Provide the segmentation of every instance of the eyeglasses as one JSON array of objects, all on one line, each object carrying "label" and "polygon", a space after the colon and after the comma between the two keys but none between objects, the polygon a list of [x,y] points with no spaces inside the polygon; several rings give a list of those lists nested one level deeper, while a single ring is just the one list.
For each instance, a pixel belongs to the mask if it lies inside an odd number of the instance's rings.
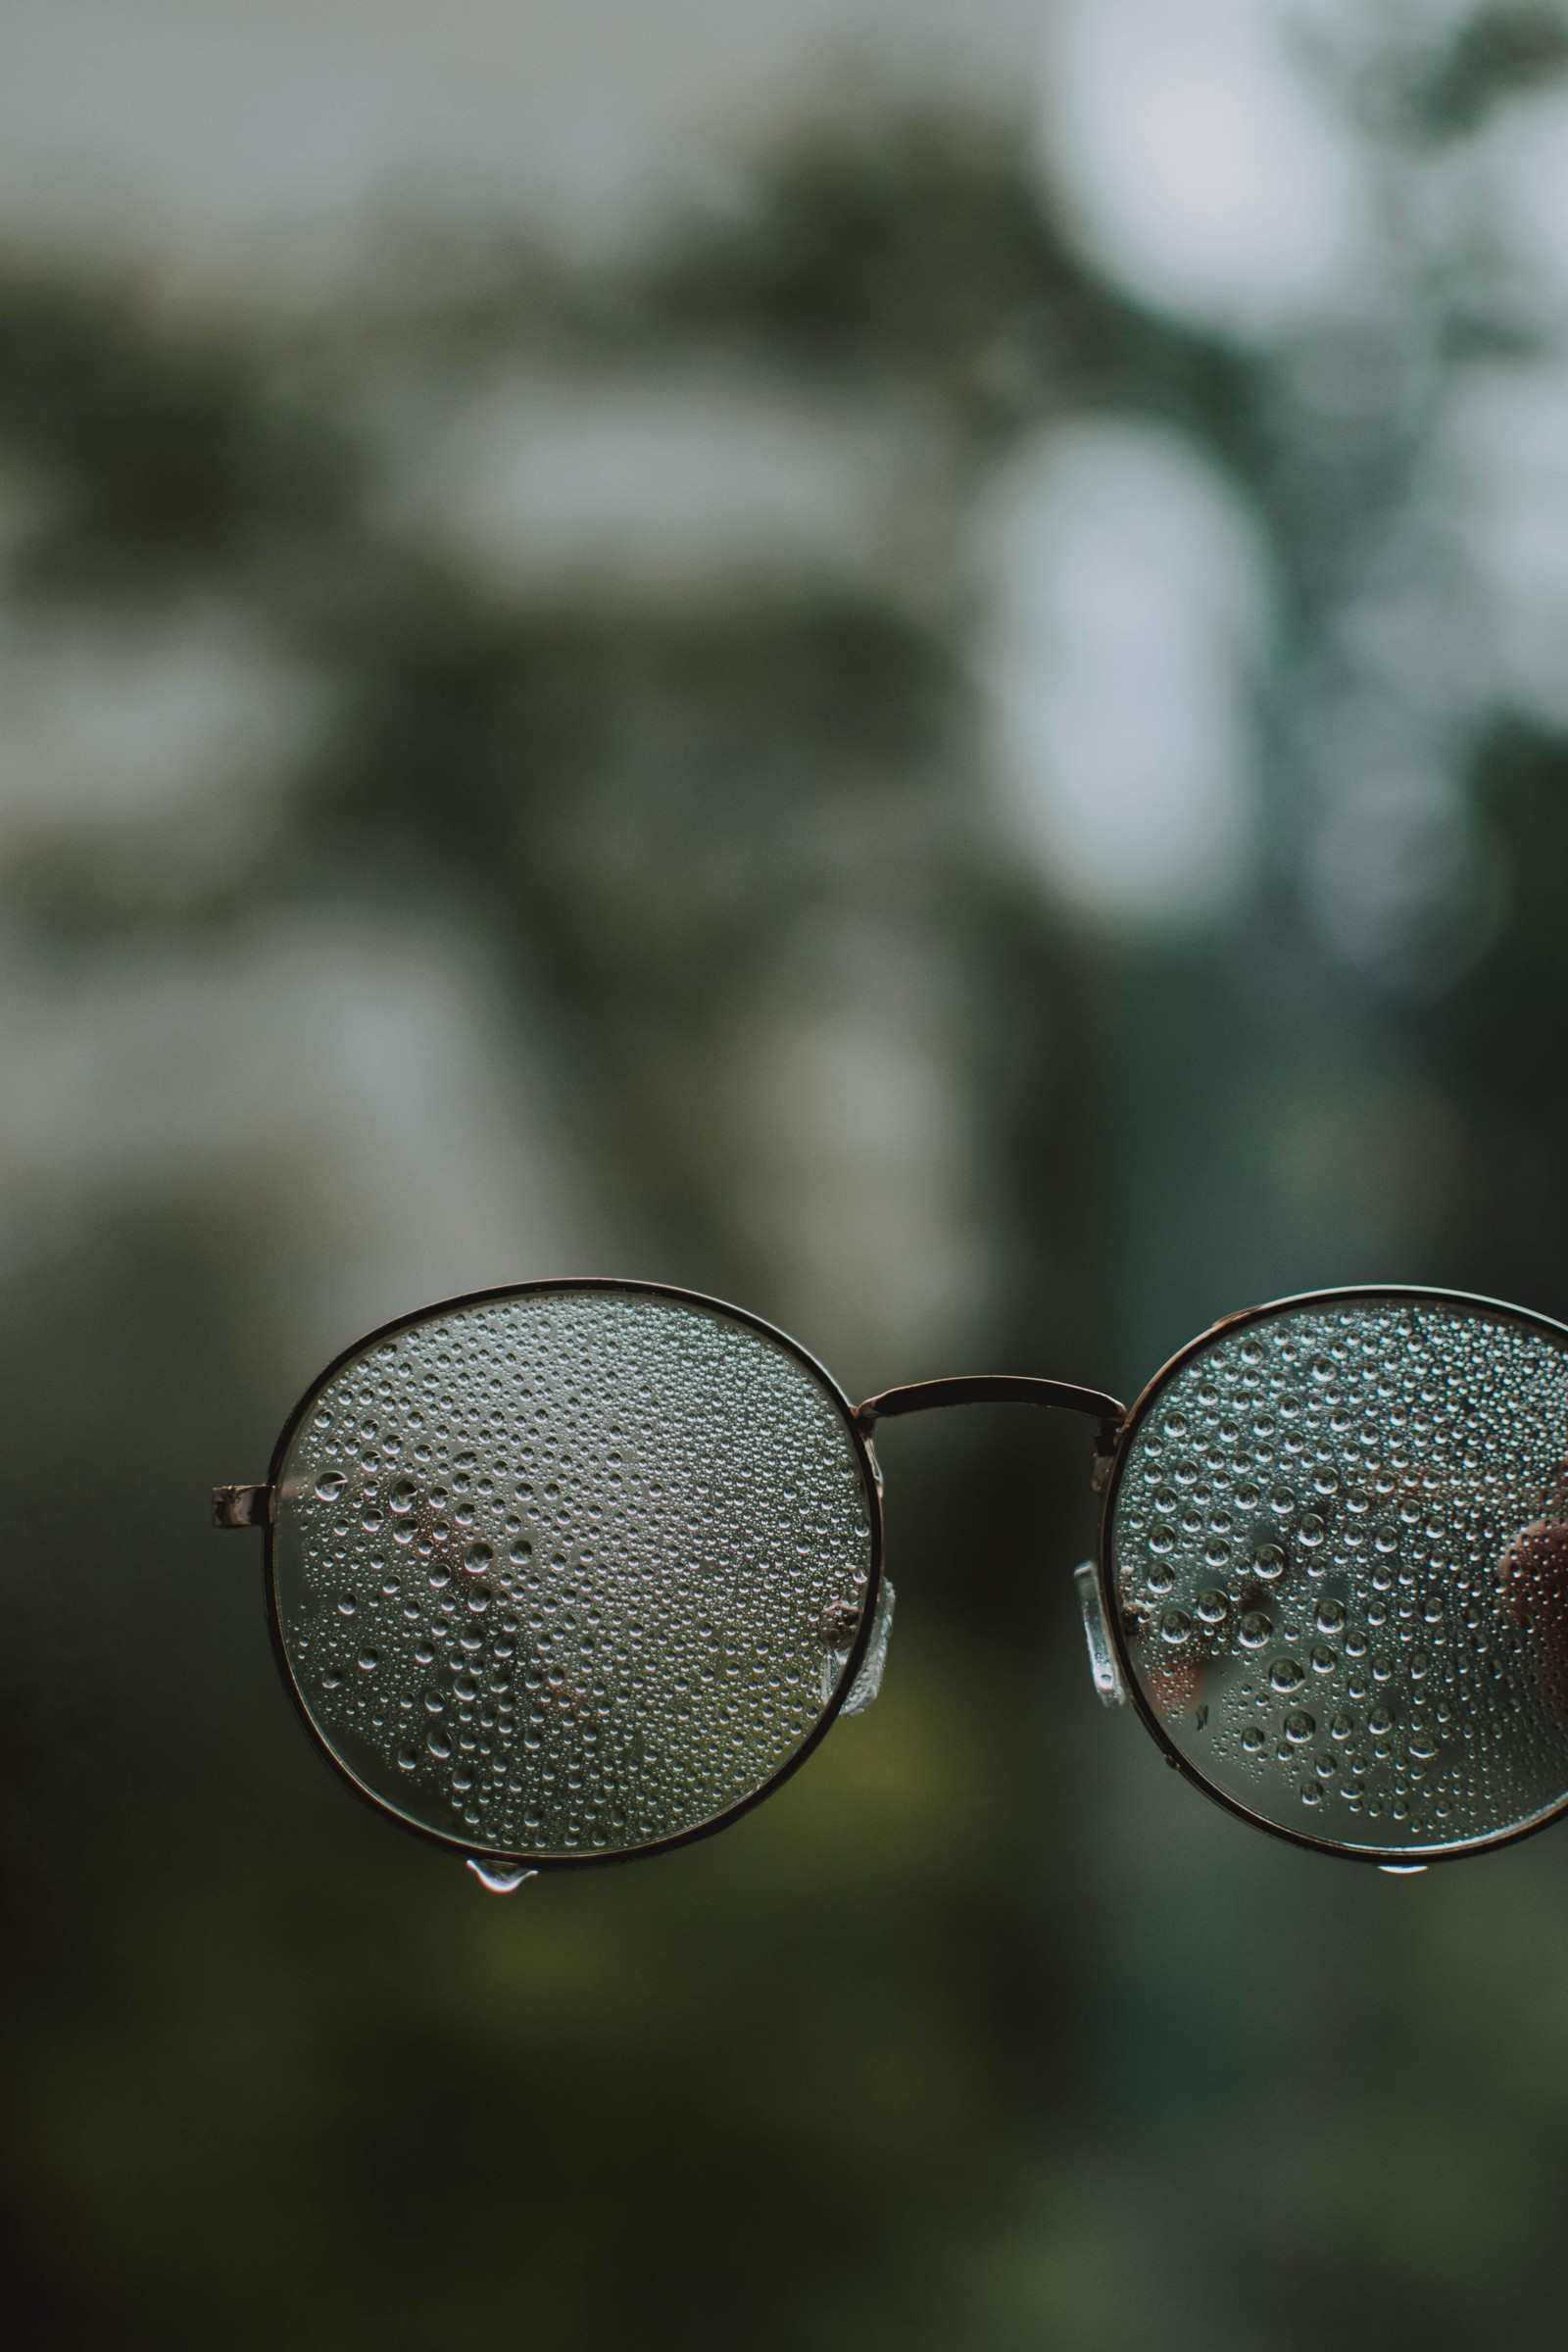
[{"label": "eyeglasses", "polygon": [[281,1669],[309,1733],[353,1788],[409,1829],[462,1852],[486,1886],[504,1892],[539,1871],[657,1854],[724,1827],[778,1788],[841,1716],[869,1706],[881,1681],[895,1599],[884,1570],[877,1423],[936,1406],[1011,1402],[1076,1411],[1095,1423],[1094,1483],[1102,1495],[1098,1561],[1075,1571],[1095,1687],[1107,1705],[1130,1699],[1171,1765],[1233,1814],[1295,1843],[1402,1871],[1484,1850],[1539,1830],[1568,1807],[1568,1328],[1521,1309],[1444,1291],[1373,1287],[1309,1294],[1232,1316],[1182,1348],[1129,1408],[1096,1390],[1022,1375],[953,1378],[889,1390],[857,1407],[795,1341],[742,1309],[656,1283],[581,1280],[533,1283],[461,1297],[381,1327],[326,1367],[286,1420],[266,1485],[214,1490],[216,1524],[264,1527],[270,1618]]}]

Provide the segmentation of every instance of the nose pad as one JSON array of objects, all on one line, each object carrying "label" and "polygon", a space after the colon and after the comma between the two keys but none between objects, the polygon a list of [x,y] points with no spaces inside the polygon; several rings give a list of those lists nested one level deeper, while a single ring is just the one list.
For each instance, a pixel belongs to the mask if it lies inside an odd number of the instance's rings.
[{"label": "nose pad", "polygon": [[1109,1707],[1125,1704],[1126,1693],[1104,1621],[1097,1572],[1093,1563],[1085,1562],[1073,1572],[1077,1587],[1094,1688],[1102,1704]]},{"label": "nose pad", "polygon": [[[868,1645],[855,1680],[839,1710],[842,1715],[858,1715],[867,1710],[879,1694],[887,1654],[896,1597],[892,1582],[884,1575],[881,1581]],[[824,1702],[832,1693],[849,1656],[849,1645],[829,1652],[824,1661]]]}]

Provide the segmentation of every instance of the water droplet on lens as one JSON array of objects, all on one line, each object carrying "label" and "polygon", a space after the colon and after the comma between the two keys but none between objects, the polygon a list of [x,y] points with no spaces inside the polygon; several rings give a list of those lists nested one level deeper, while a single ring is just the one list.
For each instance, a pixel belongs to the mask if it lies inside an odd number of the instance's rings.
[{"label": "water droplet on lens", "polygon": [[1316,1728],[1315,1720],[1309,1713],[1298,1711],[1286,1716],[1283,1727],[1287,1740],[1294,1744],[1300,1744],[1311,1739]]},{"label": "water droplet on lens", "polygon": [[1287,1656],[1276,1659],[1269,1670],[1269,1684],[1276,1693],[1283,1695],[1292,1693],[1300,1689],[1305,1680],[1305,1670],[1298,1660]]},{"label": "water droplet on lens", "polygon": [[1344,1603],[1336,1597],[1326,1596],[1318,1603],[1315,1619],[1316,1627],[1320,1633],[1331,1636],[1342,1632],[1347,1622],[1347,1613]]},{"label": "water droplet on lens", "polygon": [[1282,1576],[1286,1563],[1286,1555],[1280,1546],[1271,1543],[1260,1545],[1254,1553],[1251,1565],[1254,1576],[1261,1581],[1272,1582]]},{"label": "water droplet on lens", "polygon": [[1215,1589],[1202,1591],[1198,1596],[1196,1610],[1199,1620],[1206,1626],[1213,1626],[1222,1622],[1228,1613],[1230,1605],[1228,1597],[1224,1592]]},{"label": "water droplet on lens", "polygon": [[1192,1620],[1186,1612],[1179,1608],[1165,1610],[1160,1621],[1161,1638],[1168,1643],[1179,1643],[1187,1639],[1192,1629]]},{"label": "water droplet on lens", "polygon": [[1243,1647],[1249,1649],[1258,1649],[1267,1642],[1272,1633],[1272,1620],[1262,1611],[1250,1611],[1243,1614],[1238,1629],[1238,1641]]},{"label": "water droplet on lens", "polygon": [[872,1521],[862,1456],[833,1393],[769,1336],[696,1303],[600,1288],[511,1295],[442,1309],[349,1357],[326,1384],[334,1412],[296,1433],[279,1474],[274,1568],[279,1627],[318,1732],[359,1780],[415,1822],[481,1855],[612,1853],[687,1833],[753,1795],[789,1763],[821,1720],[823,1610],[869,1588]]}]

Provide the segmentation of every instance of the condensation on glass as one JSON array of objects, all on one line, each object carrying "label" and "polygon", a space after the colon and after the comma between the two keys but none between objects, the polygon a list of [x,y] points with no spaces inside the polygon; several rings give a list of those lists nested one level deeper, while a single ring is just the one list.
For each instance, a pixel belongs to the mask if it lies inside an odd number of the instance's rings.
[{"label": "condensation on glass", "polygon": [[1112,1497],[1107,1568],[1128,1660],[1145,1701],[1178,1753],[1216,1789],[1269,1826],[1361,1849],[1430,1853],[1520,1830],[1556,1810],[1568,1792],[1568,1340],[1487,1305],[1386,1297],[1287,1306],[1219,1334],[1184,1358],[1140,1418]]},{"label": "condensation on glass", "polygon": [[749,1799],[788,1766],[837,1696],[876,1561],[866,1475],[841,1404],[820,1376],[777,1341],[720,1310],[670,1296],[601,1287],[548,1289],[461,1304],[379,1338],[338,1367],[306,1404],[279,1470],[273,1557],[277,1622],[300,1700],[324,1744],[359,1784],[413,1823],[485,1853],[561,1857],[603,1855],[688,1835]]}]

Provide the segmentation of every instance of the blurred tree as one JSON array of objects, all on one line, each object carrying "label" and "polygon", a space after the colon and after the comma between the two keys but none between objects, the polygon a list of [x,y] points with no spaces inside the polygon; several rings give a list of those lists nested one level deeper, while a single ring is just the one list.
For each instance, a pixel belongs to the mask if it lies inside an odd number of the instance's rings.
[{"label": "blurred tree", "polygon": [[[1387,301],[1259,347],[1144,309],[1082,261],[1011,128],[936,113],[806,136],[755,171],[744,204],[611,273],[483,244],[310,333],[172,310],[140,287],[14,270],[0,293],[0,422],[13,511],[8,611],[24,649],[88,631],[111,643],[216,611],[279,665],[314,716],[256,825],[217,852],[177,802],[19,822],[1,876],[20,987],[169,967],[197,996],[270,926],[443,923],[479,942],[517,1033],[548,1028],[574,1155],[657,1268],[789,1316],[807,1297],[813,1214],[865,1256],[899,1152],[818,1209],[763,1116],[827,1123],[776,1046],[793,1022],[885,1039],[906,1000],[943,1080],[904,1157],[972,1129],[973,1345],[1023,1363],[1139,1370],[1238,1288],[1495,1264],[1548,1308],[1559,1279],[1548,1071],[1561,1030],[1558,736],[1465,713],[1445,736],[1513,875],[1514,910],[1489,953],[1469,885],[1356,913],[1321,887],[1325,774],[1372,775],[1446,706],[1433,606],[1397,602],[1421,556],[1443,385],[1518,327],[1428,235],[1413,179],[1562,58],[1555,16],[1472,10],[1360,59],[1351,89],[1391,186]],[[1502,1974],[1456,1890],[1388,1928],[1383,1886],[1303,1886],[1268,1849],[1218,1850],[1150,1784],[1090,1807],[1076,1754],[1089,1708],[1064,1608],[1035,1601],[1037,1559],[1066,1566],[1083,1539],[1077,1455],[978,1417],[896,1460],[893,1557],[907,1597],[888,1697],[745,1830],[654,1870],[573,1880],[497,1907],[339,1801],[273,1692],[254,1596],[212,1582],[192,1498],[266,1446],[307,1344],[286,1306],[314,1172],[287,1147],[160,1179],[128,1168],[28,1213],[13,1263],[0,1480],[13,1513],[5,1678],[12,1879],[4,2172],[47,2343],[404,2345],[475,2327],[542,2344],[1027,2346],[1484,2342],[1555,2340],[1554,2196],[1568,2104],[1559,2065],[1563,1901],[1527,1860],[1497,1901],[1521,1941]],[[1091,410],[1167,424],[1206,452],[1255,515],[1282,583],[1283,638],[1265,719],[1277,757],[1264,881],[1236,916],[1197,939],[1091,949],[1011,871],[985,804],[965,543],[976,489],[1025,434]],[[407,395],[419,431],[444,399],[529,367],[634,385],[679,361],[921,416],[936,561],[910,576],[510,585],[409,515],[380,413]],[[1469,1213],[1367,1215],[1400,1177],[1411,1088],[1451,1110],[1450,1085],[1476,1124]],[[845,1372],[890,1378],[888,1321],[851,1303]],[[1363,619],[1401,612],[1412,667]],[[1420,1262],[1361,1266],[1374,1242]]]},{"label": "blurred tree", "polygon": [[[259,1623],[189,1604],[208,1568],[190,1500],[284,1401],[246,1341],[287,1202],[191,1181],[69,1222],[9,1290],[17,1345],[4,1473],[32,1513],[8,1667],[24,1791],[13,1851],[30,1924],[13,1943],[9,2178],[38,2263],[80,2298],[46,2324],[49,2341],[421,2344],[457,2325],[557,2343],[940,2343],[968,2324],[964,2273],[1006,2196],[1035,2102],[1008,2079],[1042,1994],[1028,1901],[995,1856],[1030,1816],[1012,1794],[1036,1741],[1015,1632],[1042,1514],[1039,1454],[1008,1429],[960,1436],[893,1520],[916,1594],[954,1555],[948,1624],[915,1614],[874,1742],[843,1747],[750,1833],[657,1872],[551,1887],[549,1903],[492,1911],[318,1788],[267,1690]],[[684,597],[511,596],[383,521],[373,456],[351,424],[358,382],[387,363],[384,321],[358,356],[341,327],[322,351],[161,308],[146,292],[14,274],[0,310],[0,428],[29,495],[11,591],[29,627],[132,631],[213,598],[324,691],[327,719],[281,788],[287,815],[227,868],[192,853],[178,813],[24,826],[4,881],[31,954],[83,972],[174,954],[189,990],[291,906],[398,923],[431,909],[494,943],[501,973],[561,1036],[575,1138],[665,1271],[787,1305],[777,1233],[737,1179],[748,1057],[799,999],[846,1008],[908,971],[949,972],[951,1040],[989,1161],[1075,1089],[1067,961],[1033,900],[1002,875],[968,810],[976,759],[956,620],[826,580]],[[1020,167],[927,126],[865,159],[823,153],[784,172],[760,250],[659,266],[646,287],[519,304],[507,334],[605,354],[604,318],[635,316],[640,354],[758,323],[814,366],[826,333],[883,343],[883,368],[983,401],[987,345],[1042,307]],[[1079,1159],[1058,1150],[997,1199],[1007,1321],[1021,1347],[1047,1295],[1060,1343],[1078,1317],[1060,1253],[1024,1233],[1040,1198],[1075,1211]],[[1059,352],[1090,298],[1054,263],[1044,291]],[[887,236],[905,235],[924,318],[881,279]],[[963,282],[995,243],[994,284]],[[954,191],[973,216],[955,248]]]}]

